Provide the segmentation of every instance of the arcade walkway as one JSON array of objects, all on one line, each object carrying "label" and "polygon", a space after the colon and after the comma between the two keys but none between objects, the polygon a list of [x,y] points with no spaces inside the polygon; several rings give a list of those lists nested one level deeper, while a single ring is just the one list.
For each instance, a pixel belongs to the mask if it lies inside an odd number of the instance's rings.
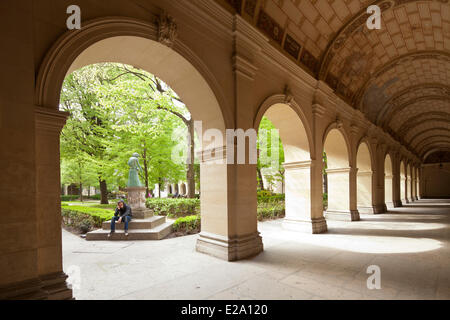
[{"label": "arcade walkway", "polygon": [[[316,235],[295,233],[283,230],[279,221],[260,223],[259,228],[263,237],[265,249],[263,253],[252,259],[229,263],[194,251],[197,236],[164,240],[160,242],[87,242],[63,230],[64,272],[71,274],[78,265],[82,273],[78,288],[74,288],[74,297],[78,299],[450,299],[450,247],[449,243],[450,211],[450,200],[421,200],[408,206],[392,210],[389,214],[377,215],[361,215],[361,222],[328,221],[329,233]],[[369,265],[378,265],[381,269],[381,290],[368,290],[366,285],[367,277],[366,270]]]}]

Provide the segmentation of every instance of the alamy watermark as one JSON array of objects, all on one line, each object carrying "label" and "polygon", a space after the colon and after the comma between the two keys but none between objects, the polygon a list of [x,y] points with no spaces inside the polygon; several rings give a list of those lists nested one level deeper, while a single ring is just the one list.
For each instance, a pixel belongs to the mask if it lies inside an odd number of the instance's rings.
[{"label": "alamy watermark", "polygon": [[367,280],[367,287],[370,291],[375,289],[380,290],[381,288],[381,268],[376,265],[372,265],[368,267],[366,272],[367,274],[371,274]]},{"label": "alamy watermark", "polygon": [[[69,5],[66,12],[70,15],[68,18],[66,23],[69,30],[77,30],[81,29],[81,8],[77,5]],[[366,23],[368,30],[378,29],[377,30],[381,29],[381,8],[377,5],[372,5],[367,8],[367,14],[370,15]]]},{"label": "alamy watermark", "polygon": [[[255,165],[259,163],[264,166],[268,166],[274,169],[279,169],[280,161],[280,135],[278,129],[262,130],[249,129],[245,131],[242,129],[229,129],[225,130],[225,135],[220,129],[209,129],[203,130],[203,126],[202,121],[194,121],[194,129],[198,136],[199,143],[196,146],[196,154],[205,159],[210,159],[206,163],[217,164],[251,164]],[[172,139],[176,144],[172,150],[171,161],[177,164],[185,164],[198,163],[199,159],[191,159],[190,154],[187,154],[187,150],[185,142],[190,140],[190,136],[187,130],[180,129],[173,132]]]}]

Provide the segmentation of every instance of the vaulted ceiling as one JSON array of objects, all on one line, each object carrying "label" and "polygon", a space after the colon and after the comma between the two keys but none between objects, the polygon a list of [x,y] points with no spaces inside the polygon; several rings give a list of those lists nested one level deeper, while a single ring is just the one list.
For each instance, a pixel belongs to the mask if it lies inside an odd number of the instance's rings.
[{"label": "vaulted ceiling", "polygon": [[[379,125],[423,159],[432,151],[450,150],[450,0],[245,0],[217,0],[224,2],[267,35],[276,47],[317,78],[326,82],[341,97],[354,107],[360,110],[374,123]],[[382,12],[380,30],[369,30],[365,24],[368,18],[367,7],[374,4],[378,5]]]}]

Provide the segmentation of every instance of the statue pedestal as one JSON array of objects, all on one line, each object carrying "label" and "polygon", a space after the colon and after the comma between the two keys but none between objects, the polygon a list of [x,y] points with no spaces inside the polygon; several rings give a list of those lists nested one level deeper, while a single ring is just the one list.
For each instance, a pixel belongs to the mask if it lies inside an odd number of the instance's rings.
[{"label": "statue pedestal", "polygon": [[135,219],[144,219],[149,218],[153,216],[153,212],[147,208],[145,204],[146,200],[145,195],[146,191],[146,187],[128,187],[127,189],[128,195],[127,199],[128,203],[132,210],[132,217]]}]

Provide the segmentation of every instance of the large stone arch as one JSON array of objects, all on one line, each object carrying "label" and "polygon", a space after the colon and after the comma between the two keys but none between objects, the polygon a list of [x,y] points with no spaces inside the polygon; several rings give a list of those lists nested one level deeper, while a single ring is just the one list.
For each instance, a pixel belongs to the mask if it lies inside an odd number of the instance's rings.
[{"label": "large stone arch", "polygon": [[297,104],[295,100],[286,101],[286,96],[281,94],[268,97],[260,106],[254,120],[254,127],[257,131],[261,121],[264,116],[268,118],[279,132],[283,145],[285,157],[284,170],[285,168],[286,217],[283,224],[284,227],[291,230],[310,231],[314,233],[322,232],[326,230],[326,224],[323,218],[323,214],[316,218],[312,211],[312,185],[315,181],[312,178],[312,156],[314,147],[310,126],[301,107]]},{"label": "large stone arch", "polygon": [[[59,104],[59,96],[64,78],[73,71],[87,65],[102,62],[116,62],[129,64],[150,72],[161,78],[179,94],[189,108],[195,119],[204,121],[207,126],[223,130],[232,123],[230,115],[225,107],[227,103],[224,95],[216,78],[198,56],[180,39],[174,39],[170,48],[158,41],[158,24],[131,18],[119,17],[104,17],[83,23],[83,28],[77,31],[69,31],[59,38],[46,55],[40,67],[36,82],[35,101],[36,105],[48,108],[57,109]],[[159,59],[149,59],[149,56],[155,56]],[[208,109],[208,116],[204,113]]]},{"label": "large stone arch", "polygon": [[[61,270],[61,232],[59,202],[59,194],[50,190],[59,190],[59,132],[63,125],[66,114],[57,111],[59,103],[59,96],[64,79],[69,72],[90,64],[102,62],[111,62],[126,63],[145,70],[159,77],[173,89],[186,104],[194,119],[201,121],[203,131],[210,129],[211,136],[206,136],[200,129],[201,153],[201,188],[202,232],[197,243],[197,250],[228,260],[236,260],[259,253],[262,249],[261,237],[257,231],[256,214],[256,201],[249,201],[245,209],[235,210],[236,204],[234,185],[238,185],[233,174],[233,167],[227,165],[226,160],[225,132],[227,128],[233,128],[234,123],[229,103],[215,76],[189,46],[180,39],[161,38],[158,28],[158,24],[125,17],[106,17],[83,23],[82,30],[67,32],[60,37],[46,55],[38,73],[35,95],[37,122],[59,120],[60,128],[50,137],[42,126],[36,129],[36,146],[45,145],[51,156],[43,153],[36,154],[38,171],[53,172],[52,185],[48,184],[48,176],[37,176],[37,196],[47,195],[47,201],[54,205],[52,232],[56,235],[53,242],[48,244],[54,259],[50,262],[58,264],[57,270]],[[239,210],[241,223],[237,225],[230,216]],[[252,248],[236,245],[236,241],[252,241]],[[239,232],[252,236],[236,240],[235,237]],[[244,218],[243,213],[253,218]],[[50,259],[42,259],[43,264]],[[45,273],[52,272],[50,267]]]}]

